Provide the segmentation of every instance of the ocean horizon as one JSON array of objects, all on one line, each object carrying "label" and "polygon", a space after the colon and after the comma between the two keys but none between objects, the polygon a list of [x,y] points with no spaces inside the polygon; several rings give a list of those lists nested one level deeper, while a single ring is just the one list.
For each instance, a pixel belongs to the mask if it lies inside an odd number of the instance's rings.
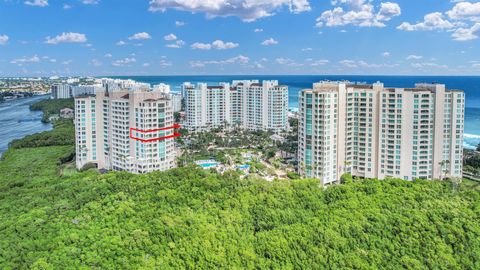
[{"label": "ocean horizon", "polygon": [[416,83],[438,83],[445,84],[447,89],[459,89],[464,91],[466,96],[465,121],[464,147],[471,149],[475,148],[480,142],[480,76],[433,76],[411,75],[406,76],[400,75],[174,75],[172,76],[163,75],[159,76],[104,76],[106,77],[124,79],[132,79],[141,82],[153,84],[165,83],[171,86],[172,91],[180,91],[182,82],[198,83],[203,82],[213,85],[222,82],[230,82],[234,80],[248,79],[253,80],[278,80],[280,84],[289,86],[289,108],[294,110],[298,108],[298,92],[303,89],[311,88],[313,83],[323,80],[338,81],[346,81],[372,84],[370,83],[381,82],[388,87],[412,87]]}]

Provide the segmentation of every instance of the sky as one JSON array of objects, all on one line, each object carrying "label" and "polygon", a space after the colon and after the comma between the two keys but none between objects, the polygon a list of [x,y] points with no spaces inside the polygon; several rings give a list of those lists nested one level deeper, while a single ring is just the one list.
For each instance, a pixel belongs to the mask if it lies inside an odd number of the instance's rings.
[{"label": "sky", "polygon": [[480,2],[455,0],[400,0],[394,1],[358,0],[0,0],[0,76],[103,76],[126,75],[176,75],[273,74],[410,75],[480,75]]}]

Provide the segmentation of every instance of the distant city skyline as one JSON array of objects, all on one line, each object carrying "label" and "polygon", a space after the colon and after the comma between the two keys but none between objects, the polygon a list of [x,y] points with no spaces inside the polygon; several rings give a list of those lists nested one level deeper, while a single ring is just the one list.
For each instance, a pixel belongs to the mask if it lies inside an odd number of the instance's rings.
[{"label": "distant city skyline", "polygon": [[148,1],[114,0],[0,0],[0,76],[77,76],[156,75],[284,74],[441,75],[480,75],[480,52],[478,48],[480,33],[480,1],[441,0],[407,1],[347,0],[318,1],[308,0],[217,0],[211,1],[189,0],[152,0]]}]

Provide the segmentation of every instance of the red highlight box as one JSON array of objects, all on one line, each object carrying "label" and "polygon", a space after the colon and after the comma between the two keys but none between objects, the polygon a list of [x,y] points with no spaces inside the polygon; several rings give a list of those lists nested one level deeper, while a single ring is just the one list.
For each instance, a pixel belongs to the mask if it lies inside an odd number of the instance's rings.
[{"label": "red highlight box", "polygon": [[136,128],[130,128],[130,138],[141,142],[150,142],[163,140],[178,137],[182,135],[174,131],[173,135],[164,136],[156,138],[147,139],[143,139],[139,138],[133,136],[133,131],[139,132],[142,133],[151,133],[164,130],[177,129],[181,127],[178,123],[175,123],[174,125],[167,127],[160,128],[148,130],[143,130]]}]

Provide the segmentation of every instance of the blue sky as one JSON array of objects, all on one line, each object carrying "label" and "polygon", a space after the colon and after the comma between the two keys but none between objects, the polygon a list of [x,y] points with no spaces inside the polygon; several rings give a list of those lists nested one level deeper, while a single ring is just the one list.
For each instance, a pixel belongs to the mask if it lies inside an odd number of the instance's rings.
[{"label": "blue sky", "polygon": [[0,0],[0,76],[108,75],[265,74],[339,74],[480,75],[480,2],[451,0],[400,0],[396,1],[342,0],[149,0]]}]

